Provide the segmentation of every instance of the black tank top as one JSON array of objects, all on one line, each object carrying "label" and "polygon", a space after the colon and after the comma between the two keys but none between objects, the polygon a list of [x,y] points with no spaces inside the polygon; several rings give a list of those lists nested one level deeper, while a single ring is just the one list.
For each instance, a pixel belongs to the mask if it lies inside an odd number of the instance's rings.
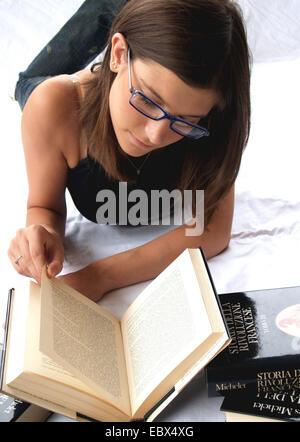
[{"label": "black tank top", "polygon": [[[100,190],[112,190],[116,198],[116,224],[131,225],[129,221],[124,224],[124,213],[121,214],[119,208],[119,181],[108,179],[103,167],[89,156],[83,159],[73,168],[68,168],[67,187],[76,207],[84,217],[93,222],[97,223],[97,212],[101,205],[108,202],[97,202],[97,195]],[[148,158],[134,184],[127,184],[127,194],[134,190],[139,189],[145,191],[148,197],[149,207],[148,205],[149,222],[151,211],[151,190],[160,190],[165,189],[170,192],[175,189],[182,170],[184,155],[184,148],[180,141],[165,148],[158,152],[153,151]],[[127,202],[127,212],[137,203],[135,202]],[[138,158],[140,164],[146,159],[146,155]],[[138,159],[129,157],[134,162]]]}]

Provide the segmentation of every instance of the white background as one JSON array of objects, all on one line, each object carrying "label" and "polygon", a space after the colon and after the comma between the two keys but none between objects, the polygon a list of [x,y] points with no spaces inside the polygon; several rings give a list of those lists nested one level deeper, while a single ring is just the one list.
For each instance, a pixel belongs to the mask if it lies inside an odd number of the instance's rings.
[{"label": "white background", "polygon": [[[252,130],[236,186],[235,215],[230,246],[224,253],[210,260],[209,264],[218,293],[225,292],[300,285],[300,171],[299,110],[300,92],[299,88],[300,68],[300,2],[296,0],[240,0],[247,25],[249,42],[254,60],[251,91],[252,101]],[[38,0],[0,0],[0,35],[1,67],[0,96],[2,160],[0,164],[1,214],[0,245],[0,320],[4,317],[7,290],[21,280],[9,264],[6,253],[10,240],[25,221],[27,186],[20,135],[20,121],[21,113],[17,104],[9,99],[9,93],[13,93],[18,72],[25,69],[32,59],[81,4],[82,0]],[[158,233],[150,229],[137,229],[133,232],[115,228],[107,230],[86,221],[71,208],[67,229],[66,249],[67,261],[64,271],[70,271],[85,265],[93,260],[121,251],[150,240]],[[181,398],[181,403],[175,402],[169,409],[166,420],[224,420],[224,415],[218,411],[220,401],[206,398],[203,379],[201,375]],[[103,299],[102,303],[119,316],[146,283],[116,291]],[[198,389],[198,396],[193,396],[192,389]]]}]

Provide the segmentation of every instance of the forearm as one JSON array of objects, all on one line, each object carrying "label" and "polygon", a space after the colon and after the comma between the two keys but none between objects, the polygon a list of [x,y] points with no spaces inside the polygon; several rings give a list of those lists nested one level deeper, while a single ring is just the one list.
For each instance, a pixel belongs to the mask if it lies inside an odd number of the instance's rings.
[{"label": "forearm", "polygon": [[160,273],[187,248],[195,248],[202,247],[207,258],[208,259],[222,252],[228,245],[229,239],[223,235],[215,235],[210,231],[204,232],[201,236],[195,237],[186,236],[185,232],[186,226],[182,226],[144,245],[128,251],[120,253],[104,259],[93,264],[95,272],[99,272],[99,280],[105,283],[105,291],[116,289],[140,282],[153,279]]},{"label": "forearm", "polygon": [[150,242],[142,246],[109,257],[102,260],[95,264],[95,270],[99,269],[100,280],[105,281],[106,291],[124,287],[136,283],[153,279],[165,268],[183,251],[181,247],[166,248],[170,238],[169,233]]},{"label": "forearm", "polygon": [[216,235],[211,231],[207,231],[200,236],[196,237],[190,237],[185,235],[185,230],[186,226],[182,226],[167,233],[146,244],[130,250],[99,260],[76,272],[60,277],[68,284],[86,296],[96,302],[106,293],[115,289],[125,287],[136,283],[153,279],[159,274],[187,248],[195,248],[202,247],[207,258],[216,255],[226,248],[228,243],[227,238],[223,235]]},{"label": "forearm", "polygon": [[104,290],[108,291],[114,289],[130,285],[139,282],[149,280],[154,278],[160,273],[178,256],[187,248],[202,248],[207,259],[217,255],[227,248],[230,240],[234,208],[234,186],[220,203],[212,218],[211,222],[201,235],[190,236],[186,233],[189,228],[191,233],[196,231],[191,227],[184,225],[170,231],[164,235],[142,246],[104,259],[93,264],[95,267],[95,271],[99,273],[100,280],[104,281]]},{"label": "forearm", "polygon": [[136,283],[153,279],[159,274],[187,248],[197,248],[201,246],[207,259],[208,259],[222,252],[229,245],[233,215],[233,206],[234,196],[233,189],[215,212],[211,222],[206,230],[197,236],[188,236],[186,231],[189,227],[184,225],[174,229],[150,242],[136,248],[103,259],[93,263],[81,270],[72,274],[62,277],[65,281],[94,301],[98,301],[105,293],[115,289],[131,285]]},{"label": "forearm", "polygon": [[26,226],[35,225],[43,225],[46,229],[52,233],[55,232],[59,234],[62,240],[63,239],[65,230],[66,217],[65,214],[61,214],[52,210],[44,208],[38,207],[32,207],[27,209]]}]

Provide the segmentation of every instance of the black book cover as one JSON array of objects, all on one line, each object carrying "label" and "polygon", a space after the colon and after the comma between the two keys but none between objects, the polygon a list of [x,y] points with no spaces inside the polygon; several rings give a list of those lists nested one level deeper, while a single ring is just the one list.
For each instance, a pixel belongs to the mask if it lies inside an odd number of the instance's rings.
[{"label": "black book cover", "polygon": [[292,422],[300,422],[300,393],[295,391],[272,393],[251,393],[232,392],[225,396],[224,400],[221,406],[221,410],[225,412],[231,412],[253,416],[257,416],[263,418],[267,418]]},{"label": "black book cover", "polygon": [[[0,422],[16,422],[30,406],[30,404],[14,398],[8,396],[0,392]],[[8,324],[11,304],[11,300],[12,290],[10,290],[8,294],[7,306],[5,328],[4,339],[3,343],[0,343],[0,391],[2,387],[5,355],[6,351],[7,338]]]},{"label": "black book cover", "polygon": [[272,289],[218,295],[232,340],[228,347],[223,351],[208,365],[206,370],[209,396],[219,394],[224,395],[233,390],[246,390],[254,385],[256,391],[261,392],[267,391],[272,392],[300,388],[300,287]]},{"label": "black book cover", "polygon": [[7,342],[8,329],[11,305],[11,299],[14,288],[8,291],[7,305],[5,321],[5,325],[4,338],[3,343],[0,343],[0,392],[2,389],[3,378],[4,372],[4,365],[6,352]]},{"label": "black book cover", "polygon": [[4,394],[0,393],[0,423],[9,422],[17,422],[21,418],[24,413],[31,405],[31,404],[22,401],[8,396]]},{"label": "black book cover", "polygon": [[209,279],[211,284],[212,289],[214,293],[219,309],[222,316],[225,328],[228,336],[230,336],[230,331],[225,317],[220,299],[216,290],[216,289],[210,270],[207,261],[206,257],[202,248],[200,247],[199,247],[207,273]]}]

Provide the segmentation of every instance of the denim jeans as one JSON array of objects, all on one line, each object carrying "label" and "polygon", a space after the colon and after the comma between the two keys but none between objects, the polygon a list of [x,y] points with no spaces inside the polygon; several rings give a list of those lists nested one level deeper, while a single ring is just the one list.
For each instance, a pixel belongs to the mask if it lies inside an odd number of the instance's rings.
[{"label": "denim jeans", "polygon": [[23,111],[23,109],[29,96],[36,86],[49,77],[61,74],[70,74],[82,69],[92,61],[106,46],[110,28],[116,14],[120,11],[122,7],[128,0],[86,0],[78,10],[47,45],[43,49],[35,58],[25,71],[19,73],[19,79],[16,85],[15,97]]}]

